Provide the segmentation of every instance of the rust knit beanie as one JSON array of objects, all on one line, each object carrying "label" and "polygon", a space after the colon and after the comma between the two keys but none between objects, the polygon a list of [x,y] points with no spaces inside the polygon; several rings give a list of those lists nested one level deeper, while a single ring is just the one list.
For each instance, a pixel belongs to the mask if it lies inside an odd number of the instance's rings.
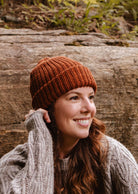
[{"label": "rust knit beanie", "polygon": [[32,105],[34,109],[43,108],[43,109],[47,109],[52,103],[56,101],[56,99],[70,90],[75,88],[89,86],[93,88],[95,93],[96,92],[97,86],[92,74],[90,70],[89,69],[78,62],[74,60],[67,58],[68,57],[56,56],[58,57],[46,58],[42,59],[38,64],[32,71],[30,75],[30,90],[32,97]]}]

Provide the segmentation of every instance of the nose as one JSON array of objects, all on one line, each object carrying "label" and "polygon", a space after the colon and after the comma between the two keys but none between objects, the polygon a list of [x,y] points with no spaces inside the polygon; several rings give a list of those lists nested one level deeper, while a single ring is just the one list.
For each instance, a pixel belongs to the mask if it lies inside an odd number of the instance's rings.
[{"label": "nose", "polygon": [[95,115],[96,111],[95,103],[92,101],[91,102],[89,98],[87,98],[83,100],[82,103],[81,109],[81,113],[89,113],[93,114],[93,117]]}]

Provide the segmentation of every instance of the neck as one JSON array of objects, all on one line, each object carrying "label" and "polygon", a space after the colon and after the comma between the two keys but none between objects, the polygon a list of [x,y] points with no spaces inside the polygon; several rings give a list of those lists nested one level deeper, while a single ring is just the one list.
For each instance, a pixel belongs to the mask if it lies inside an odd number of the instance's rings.
[{"label": "neck", "polygon": [[78,142],[80,140],[78,139],[71,139],[73,138],[69,139],[68,137],[68,139],[64,137],[63,139],[61,136],[60,141],[60,158],[62,159],[67,157],[71,151],[75,146]]}]

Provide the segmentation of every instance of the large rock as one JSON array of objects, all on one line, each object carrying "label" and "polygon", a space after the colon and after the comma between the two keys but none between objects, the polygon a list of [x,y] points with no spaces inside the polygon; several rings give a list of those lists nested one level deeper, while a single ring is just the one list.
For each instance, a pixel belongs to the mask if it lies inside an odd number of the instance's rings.
[{"label": "large rock", "polygon": [[43,31],[39,32],[27,29],[19,29],[21,30],[14,29],[6,30],[1,28],[0,31],[0,116],[0,157],[18,144],[27,141],[27,132],[24,125],[24,117],[31,107],[31,99],[29,91],[29,73],[39,60],[47,56],[50,57],[59,55],[66,56],[79,61],[90,68],[98,84],[98,89],[95,101],[97,108],[97,117],[103,120],[107,127],[107,134],[117,139],[125,145],[134,155],[138,161],[137,147],[138,149],[138,135],[137,131],[138,125],[137,123],[138,117],[138,53],[137,42],[130,41],[126,42],[109,39],[105,35],[92,33],[85,35],[68,35],[64,30],[52,31]]}]

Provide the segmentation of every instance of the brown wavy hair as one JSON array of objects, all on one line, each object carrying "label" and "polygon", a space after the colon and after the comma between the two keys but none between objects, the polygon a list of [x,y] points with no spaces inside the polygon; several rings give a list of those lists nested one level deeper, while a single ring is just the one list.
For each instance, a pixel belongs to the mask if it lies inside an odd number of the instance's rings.
[{"label": "brown wavy hair", "polygon": [[[54,144],[54,177],[55,175],[54,182],[54,193],[57,194],[97,194],[104,193],[103,174],[104,169],[105,165],[106,151],[106,146],[102,147],[102,139],[104,135],[105,131],[105,126],[102,121],[98,120],[99,119],[94,118],[92,124],[90,128],[89,136],[87,138],[81,139],[79,141],[75,147],[73,149],[69,155],[69,163],[66,181],[65,180],[63,184],[62,178],[62,174],[60,166],[59,151],[59,146],[58,135],[56,127],[55,128],[56,125],[53,120],[48,126],[50,129]],[[54,118],[52,113],[52,117],[51,116],[51,112],[54,112],[50,110],[49,114],[51,118]]]}]

